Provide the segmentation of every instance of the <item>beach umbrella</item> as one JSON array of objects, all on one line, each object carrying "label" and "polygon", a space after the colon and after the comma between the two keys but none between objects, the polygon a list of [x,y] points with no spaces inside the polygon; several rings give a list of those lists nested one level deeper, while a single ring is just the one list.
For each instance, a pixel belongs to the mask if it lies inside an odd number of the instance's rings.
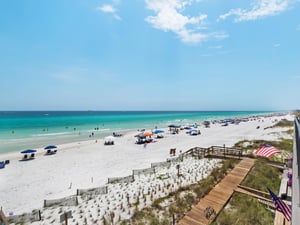
[{"label": "beach umbrella", "polygon": [[47,146],[43,149],[48,150],[49,150],[57,148],[58,147],[54,145],[51,145]]},{"label": "beach umbrella", "polygon": [[156,130],[155,129],[154,134],[164,133],[164,130]]},{"label": "beach umbrella", "polygon": [[36,150],[32,149],[29,149],[21,151],[22,154],[27,154],[36,152]]},{"label": "beach umbrella", "polygon": [[140,133],[134,136],[135,137],[140,138],[144,138],[146,136],[142,133]]},{"label": "beach umbrella", "polygon": [[146,136],[152,136],[153,135],[152,132],[144,132],[143,135]]},{"label": "beach umbrella", "polygon": [[113,141],[114,139],[114,137],[112,136],[109,136],[105,137],[105,140],[108,141]]}]

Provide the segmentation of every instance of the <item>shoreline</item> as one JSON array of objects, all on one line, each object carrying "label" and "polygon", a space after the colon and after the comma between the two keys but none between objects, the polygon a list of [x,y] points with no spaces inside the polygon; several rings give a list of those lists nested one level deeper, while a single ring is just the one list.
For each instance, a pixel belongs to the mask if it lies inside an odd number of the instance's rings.
[{"label": "shoreline", "polygon": [[[233,111],[232,115],[229,113],[216,112],[209,115],[194,112],[190,115],[188,112],[181,114],[169,114],[165,115],[162,113],[156,118],[156,114],[150,115],[146,114],[146,116],[142,114],[138,115],[137,121],[131,114],[128,121],[127,118],[127,114],[118,114],[111,117],[112,121],[109,123],[107,116],[103,116],[95,114],[96,117],[91,116],[75,117],[71,117],[65,116],[65,122],[61,122],[61,117],[54,114],[50,117],[44,117],[36,113],[38,117],[36,123],[39,125],[34,125],[34,117],[27,118],[20,115],[20,123],[24,119],[24,124],[19,128],[15,121],[19,117],[11,118],[6,122],[4,117],[0,118],[0,123],[4,123],[5,126],[0,129],[1,138],[0,139],[0,155],[15,152],[21,151],[25,149],[32,149],[41,148],[50,145],[60,145],[75,142],[93,140],[94,138],[89,136],[93,133],[95,134],[95,138],[100,139],[112,134],[112,132],[119,132],[124,133],[144,128],[148,130],[154,129],[156,126],[160,128],[166,127],[173,123],[183,125],[190,123],[196,123],[201,124],[206,120],[220,120],[228,118],[241,118],[266,115],[279,114],[283,112],[256,112],[248,112],[249,114],[241,115],[244,113],[237,111]],[[48,127],[50,122],[53,122],[52,126]],[[85,118],[87,119],[87,123],[85,123]],[[63,114],[61,111],[59,115]]]},{"label": "shoreline", "polygon": [[[102,142],[105,138],[105,136],[106,136],[112,135],[110,134],[108,135],[104,135],[104,137],[88,137],[82,139],[78,138],[77,140],[73,140],[71,141],[67,139],[65,139],[58,143],[54,143],[50,142],[46,145],[44,147],[48,145],[54,144],[58,146],[59,150],[66,150],[72,147],[69,146],[75,146],[79,143],[91,144],[97,140]],[[270,117],[287,115],[290,114],[286,112],[284,113],[280,113],[262,114],[252,115],[247,117],[243,117],[231,118],[230,119],[236,120],[251,119],[255,119],[261,117],[267,118]],[[0,152],[0,156],[1,160],[13,160],[19,158],[17,155],[21,156],[20,155],[20,151],[25,150],[23,149],[20,149],[9,152]],[[137,134],[141,128],[123,129],[119,129],[114,130],[110,128],[106,129],[111,131],[112,132],[121,133],[124,135],[130,134],[132,133]],[[30,149],[34,149],[38,151],[36,155],[40,155],[44,153],[44,148],[42,147],[34,147]],[[204,128],[203,123],[205,121],[196,122],[195,120],[195,124],[198,124],[199,128]],[[210,121],[215,121],[218,123],[222,123],[220,122],[226,118],[222,118],[224,119],[214,120],[207,120]],[[166,127],[161,127],[163,128],[158,128],[166,131],[170,128]],[[146,130],[154,130],[154,128],[146,128]],[[89,132],[95,132],[94,130],[90,130]],[[183,126],[182,123],[181,126]]]},{"label": "shoreline", "polygon": [[[135,144],[137,131],[132,131],[125,134],[121,137],[115,138],[115,145],[109,146],[104,146],[103,139],[95,144],[95,140],[89,141],[69,143],[59,147],[58,152],[53,155],[44,155],[45,151],[40,148],[34,160],[22,162],[17,161],[22,158],[20,153],[16,153],[10,154],[12,161],[5,169],[0,170],[0,179],[1,184],[0,191],[0,199],[4,199],[1,204],[6,214],[12,211],[16,214],[23,213],[25,208],[27,212],[42,207],[42,203],[44,199],[52,199],[59,198],[74,194],[76,189],[89,188],[105,185],[109,177],[122,177],[131,174],[133,169],[141,169],[148,168],[151,163],[164,161],[170,157],[169,152],[170,148],[177,148],[177,156],[180,151],[184,152],[194,147],[208,147],[214,145],[227,146],[231,146],[240,140],[262,138],[266,140],[272,140],[277,139],[277,136],[271,133],[275,130],[271,129],[264,130],[263,128],[274,124],[275,120],[284,118],[293,119],[292,115],[287,115],[283,116],[277,116],[267,117],[262,120],[255,119],[240,123],[239,125],[231,124],[225,127],[220,124],[212,124],[210,128],[200,127],[201,135],[193,136],[186,134],[184,130],[174,135],[167,132],[164,133],[165,138],[159,139],[154,143],[149,143],[145,149],[143,145]],[[283,128],[275,128],[279,131]],[[260,129],[255,128],[260,125]]]}]

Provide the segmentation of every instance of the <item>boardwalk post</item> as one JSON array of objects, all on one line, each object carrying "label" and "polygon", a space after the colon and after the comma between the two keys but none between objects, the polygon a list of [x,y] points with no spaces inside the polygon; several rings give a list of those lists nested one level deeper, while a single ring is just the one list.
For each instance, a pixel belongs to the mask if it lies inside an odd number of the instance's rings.
[{"label": "boardwalk post", "polygon": [[65,224],[66,225],[68,225],[68,219],[66,211],[64,214]]},{"label": "boardwalk post", "polygon": [[65,224],[66,225],[68,225],[68,220],[69,218],[73,218],[72,213],[72,211],[67,211],[69,212],[64,212],[64,213],[60,215],[60,220],[61,224],[64,220]]},{"label": "boardwalk post", "polygon": [[178,178],[180,175],[180,165],[178,165],[180,164],[176,165],[177,173]]},{"label": "boardwalk post", "polygon": [[173,213],[172,218],[172,225],[175,225],[175,215]]},{"label": "boardwalk post", "polygon": [[226,152],[225,144],[223,144],[224,154],[224,159],[226,155],[226,154],[225,150]]}]

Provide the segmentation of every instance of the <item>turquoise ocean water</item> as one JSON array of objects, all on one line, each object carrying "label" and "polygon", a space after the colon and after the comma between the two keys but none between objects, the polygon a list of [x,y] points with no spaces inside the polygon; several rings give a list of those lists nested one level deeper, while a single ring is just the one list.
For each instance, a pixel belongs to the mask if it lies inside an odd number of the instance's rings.
[{"label": "turquoise ocean water", "polygon": [[[130,130],[164,128],[171,124],[176,124],[183,125],[197,122],[198,123],[208,120],[243,117],[254,115],[273,113],[262,111],[208,111],[190,112],[144,111],[60,111],[0,111],[0,154],[5,153],[23,150],[29,148],[38,148],[53,144],[57,145],[74,141],[79,141],[100,138],[110,135],[114,132],[125,132]],[[93,132],[94,136],[90,137]]]}]

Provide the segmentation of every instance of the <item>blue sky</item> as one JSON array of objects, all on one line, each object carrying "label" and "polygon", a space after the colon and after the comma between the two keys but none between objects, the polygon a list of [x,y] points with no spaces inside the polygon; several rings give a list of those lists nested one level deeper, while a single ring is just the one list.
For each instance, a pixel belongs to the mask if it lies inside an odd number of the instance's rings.
[{"label": "blue sky", "polygon": [[35,0],[18,1],[0,0],[0,110],[287,110],[300,108],[300,4],[299,0],[146,0],[47,0],[43,1]]}]

